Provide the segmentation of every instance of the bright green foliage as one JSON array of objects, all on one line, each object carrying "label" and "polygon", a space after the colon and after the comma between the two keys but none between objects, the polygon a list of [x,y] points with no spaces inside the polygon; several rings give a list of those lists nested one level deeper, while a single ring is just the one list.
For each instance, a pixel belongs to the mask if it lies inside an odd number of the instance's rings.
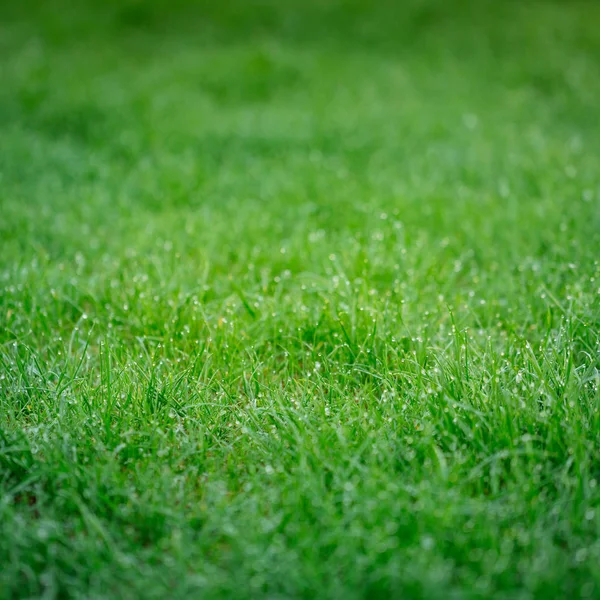
[{"label": "bright green foliage", "polygon": [[4,2],[0,34],[0,598],[447,599],[600,598],[600,3],[580,1],[205,0],[73,2]]}]

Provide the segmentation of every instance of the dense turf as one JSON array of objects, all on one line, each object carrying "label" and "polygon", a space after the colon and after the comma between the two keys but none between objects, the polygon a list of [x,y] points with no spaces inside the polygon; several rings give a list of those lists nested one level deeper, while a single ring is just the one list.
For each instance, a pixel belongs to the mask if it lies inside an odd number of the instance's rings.
[{"label": "dense turf", "polygon": [[77,3],[51,0],[4,6],[0,32],[0,598],[315,598],[352,600],[362,598],[600,598],[600,118],[600,4],[589,2],[404,2],[341,0]]}]

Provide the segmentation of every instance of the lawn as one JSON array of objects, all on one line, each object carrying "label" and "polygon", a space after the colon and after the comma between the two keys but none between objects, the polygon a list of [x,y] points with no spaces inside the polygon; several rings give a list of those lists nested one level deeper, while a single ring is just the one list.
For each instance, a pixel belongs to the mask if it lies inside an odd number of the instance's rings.
[{"label": "lawn", "polygon": [[26,0],[3,4],[0,38],[0,598],[64,599],[483,599],[600,598],[600,3],[587,1],[337,0],[104,1]]}]

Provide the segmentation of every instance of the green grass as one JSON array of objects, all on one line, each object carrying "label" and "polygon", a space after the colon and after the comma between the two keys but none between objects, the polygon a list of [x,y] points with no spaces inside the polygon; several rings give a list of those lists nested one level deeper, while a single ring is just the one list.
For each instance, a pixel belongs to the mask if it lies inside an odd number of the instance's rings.
[{"label": "green grass", "polygon": [[600,96],[600,4],[592,2],[288,0],[24,2],[4,6],[0,29],[0,598],[473,599],[600,598]]}]

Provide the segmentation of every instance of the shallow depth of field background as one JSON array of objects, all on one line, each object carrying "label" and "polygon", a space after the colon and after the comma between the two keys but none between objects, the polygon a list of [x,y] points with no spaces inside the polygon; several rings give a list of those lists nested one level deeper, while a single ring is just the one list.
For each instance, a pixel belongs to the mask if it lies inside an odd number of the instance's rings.
[{"label": "shallow depth of field background", "polygon": [[499,599],[600,598],[600,4],[591,1],[279,0],[165,1],[22,0],[0,8],[0,598],[398,599]]}]

